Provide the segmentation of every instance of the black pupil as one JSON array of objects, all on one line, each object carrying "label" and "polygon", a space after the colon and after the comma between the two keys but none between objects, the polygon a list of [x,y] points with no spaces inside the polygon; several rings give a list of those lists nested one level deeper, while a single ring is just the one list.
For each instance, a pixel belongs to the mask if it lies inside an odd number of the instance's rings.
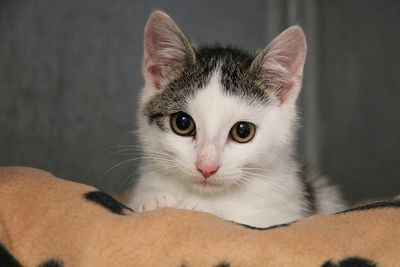
[{"label": "black pupil", "polygon": [[185,114],[179,114],[176,119],[176,123],[177,127],[181,130],[187,130],[190,126],[191,122],[191,118]]},{"label": "black pupil", "polygon": [[236,131],[237,135],[241,138],[245,138],[249,136],[251,131],[250,127],[249,127],[248,123],[242,122],[240,123],[238,123],[236,127]]}]

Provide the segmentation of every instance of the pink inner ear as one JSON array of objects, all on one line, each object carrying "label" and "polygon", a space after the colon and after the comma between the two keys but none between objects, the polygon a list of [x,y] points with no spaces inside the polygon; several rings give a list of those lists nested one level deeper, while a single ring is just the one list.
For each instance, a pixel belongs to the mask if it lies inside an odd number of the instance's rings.
[{"label": "pink inner ear", "polygon": [[281,85],[277,91],[278,91],[277,94],[281,103],[284,103],[286,101],[289,94],[291,90],[294,85],[294,82],[292,81],[290,81],[286,83]]},{"label": "pink inner ear", "polygon": [[297,57],[289,64],[288,69],[289,72],[291,76],[296,75],[299,70],[299,69],[303,63],[304,65],[304,59],[302,55],[296,55]]},{"label": "pink inner ear", "polygon": [[161,89],[160,79],[164,78],[164,77],[161,70],[162,69],[155,65],[149,65],[147,69],[149,73],[152,77],[154,84],[155,88],[160,89]]}]

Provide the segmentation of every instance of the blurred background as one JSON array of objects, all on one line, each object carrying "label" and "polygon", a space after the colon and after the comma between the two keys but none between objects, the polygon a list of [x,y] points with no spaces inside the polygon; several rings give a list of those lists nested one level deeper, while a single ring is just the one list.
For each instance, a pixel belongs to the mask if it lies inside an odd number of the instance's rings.
[{"label": "blurred background", "polygon": [[109,192],[123,192],[135,177],[136,161],[123,162],[131,157],[125,153],[115,153],[128,145],[134,145],[135,116],[138,93],[143,83],[141,71],[143,29],[148,16],[155,8],[168,12],[191,40],[198,44],[231,44],[253,51],[262,48],[287,26],[297,24],[303,27],[308,38],[309,48],[303,90],[299,101],[303,118],[299,138],[299,160],[319,170],[342,188],[346,198],[351,202],[390,196],[400,194],[400,1],[352,0],[319,1],[315,0],[253,0],[249,1],[227,0],[171,0],[167,1],[97,0],[30,0],[0,0],[0,166],[21,165],[46,169],[61,177],[93,185]]}]

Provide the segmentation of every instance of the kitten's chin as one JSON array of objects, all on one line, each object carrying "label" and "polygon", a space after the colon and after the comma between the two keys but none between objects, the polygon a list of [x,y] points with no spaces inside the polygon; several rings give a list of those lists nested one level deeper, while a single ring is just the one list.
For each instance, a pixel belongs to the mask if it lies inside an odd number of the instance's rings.
[{"label": "kitten's chin", "polygon": [[202,179],[198,178],[200,179],[195,179],[191,181],[191,185],[193,189],[201,193],[209,193],[207,194],[213,193],[217,193],[226,190],[230,187],[231,183],[227,183],[226,181],[222,182],[217,179],[212,179],[212,178],[205,180],[206,179]]},{"label": "kitten's chin", "polygon": [[197,186],[208,187],[220,187],[224,185],[222,184],[214,181],[206,180],[197,180],[193,182],[195,183],[193,184],[199,185]]}]

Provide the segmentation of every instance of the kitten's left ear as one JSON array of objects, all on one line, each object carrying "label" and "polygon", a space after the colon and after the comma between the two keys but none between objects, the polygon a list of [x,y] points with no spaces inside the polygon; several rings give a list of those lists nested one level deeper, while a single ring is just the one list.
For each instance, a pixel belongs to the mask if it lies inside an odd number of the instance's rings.
[{"label": "kitten's left ear", "polygon": [[147,86],[156,89],[162,89],[170,82],[179,76],[179,75],[184,69],[186,64],[194,63],[195,59],[195,53],[189,42],[177,25],[166,13],[158,10],[153,12],[150,16],[145,27],[144,38],[144,52],[143,73]]},{"label": "kitten's left ear", "polygon": [[278,36],[262,51],[256,56],[251,65],[250,70],[255,72],[262,87],[271,92],[278,98],[281,104],[288,102],[295,102],[301,86],[303,71],[307,50],[307,46],[305,36],[303,30],[298,26],[292,26],[284,31]]}]

